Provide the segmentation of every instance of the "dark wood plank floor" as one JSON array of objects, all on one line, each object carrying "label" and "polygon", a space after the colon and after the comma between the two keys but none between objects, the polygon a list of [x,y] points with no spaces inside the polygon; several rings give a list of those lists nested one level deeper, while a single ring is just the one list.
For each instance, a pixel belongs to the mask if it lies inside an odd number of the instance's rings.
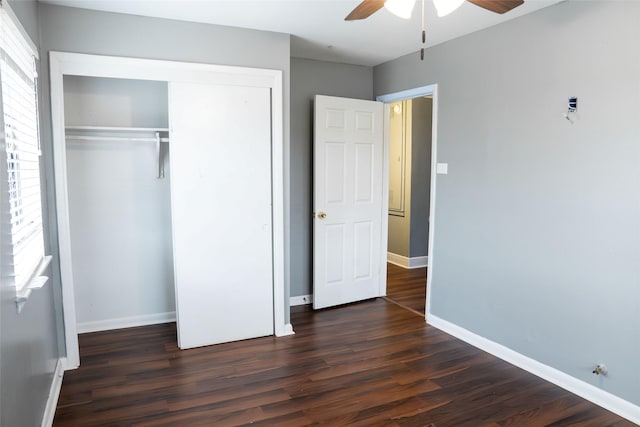
[{"label": "dark wood plank floor", "polygon": [[398,304],[415,311],[420,314],[425,315],[426,283],[426,268],[406,269],[387,262],[387,298],[392,301]]},{"label": "dark wood plank floor", "polygon": [[81,368],[65,373],[54,426],[220,426],[250,424],[261,426],[345,425],[356,426],[594,426],[628,426],[632,424],[586,401],[425,324],[423,317],[380,298],[361,303],[315,312],[297,309],[291,316],[297,335],[280,338],[268,337],[183,351],[177,350],[175,324],[168,324],[80,335]]}]

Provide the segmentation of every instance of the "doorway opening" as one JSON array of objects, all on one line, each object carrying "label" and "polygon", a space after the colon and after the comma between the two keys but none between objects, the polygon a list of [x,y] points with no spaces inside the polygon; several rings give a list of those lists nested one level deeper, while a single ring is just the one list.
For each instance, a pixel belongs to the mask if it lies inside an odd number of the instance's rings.
[{"label": "doorway opening", "polygon": [[432,266],[432,239],[434,203],[436,146],[436,86],[432,85],[402,92],[381,96],[377,100],[385,103],[385,147],[388,154],[388,199],[387,232],[387,256],[386,299],[411,311],[424,316],[428,306],[428,284]]}]

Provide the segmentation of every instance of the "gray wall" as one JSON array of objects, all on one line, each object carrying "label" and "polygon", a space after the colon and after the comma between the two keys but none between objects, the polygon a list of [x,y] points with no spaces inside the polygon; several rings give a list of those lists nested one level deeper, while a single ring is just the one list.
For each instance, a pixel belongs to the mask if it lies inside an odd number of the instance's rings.
[{"label": "gray wall", "polygon": [[313,189],[312,185],[313,167],[313,99],[316,94],[372,100],[373,72],[371,67],[358,66],[294,58],[291,58],[291,227],[290,239],[291,255],[291,297],[312,294],[312,235]]},{"label": "gray wall", "polygon": [[[3,265],[0,286],[1,299],[0,306],[0,393],[1,397],[0,418],[0,425],[16,427],[32,427],[40,424],[48,396],[58,355],[58,349],[56,337],[56,317],[54,307],[53,285],[51,281],[41,289],[33,292],[19,315],[16,310],[15,293],[12,282],[6,279],[6,265]],[[29,33],[34,42],[38,42],[37,8],[34,2],[10,2],[11,6]],[[3,238],[7,225],[7,218],[3,210],[2,220]],[[6,168],[6,159],[3,152],[3,164]],[[3,207],[8,206],[3,196]],[[5,196],[6,186],[1,193]]]},{"label": "gray wall", "polygon": [[8,2],[11,8],[20,21],[23,27],[27,32],[32,40],[37,45],[39,45],[39,30],[38,9],[38,5],[36,1],[26,0],[9,0]]},{"label": "gray wall", "polygon": [[[406,206],[404,213],[404,216],[388,215],[388,239],[387,252],[397,255],[408,257],[410,256],[409,249],[410,249],[411,231],[411,222],[410,220],[411,210],[410,206]],[[410,180],[407,178],[406,183],[405,192],[410,194]],[[406,203],[410,203],[410,196],[404,199]]]},{"label": "gray wall", "polygon": [[[412,54],[374,68],[374,90],[376,95],[438,83],[438,161],[449,163],[449,175],[438,175],[433,259],[432,310],[433,314],[631,402],[640,405],[640,372],[636,367],[640,356],[640,193],[637,188],[640,182],[640,93],[638,83],[640,72],[640,4],[633,2],[564,2],[503,24],[429,49],[423,62]],[[579,110],[572,124],[563,117],[569,96],[579,96]],[[608,377],[597,377],[590,372],[596,363],[604,363],[610,368]]]},{"label": "gray wall", "polygon": [[[101,12],[40,4],[40,20],[42,68],[41,92],[46,100],[49,96],[48,77],[48,52],[58,51],[206,63],[266,68],[282,70],[284,75],[283,93],[284,107],[285,222],[289,222],[289,199],[287,190],[289,186],[289,94],[290,35],[219,26]],[[53,184],[53,167],[51,137],[50,106],[48,101],[41,103],[43,122],[42,136],[44,141],[43,148],[47,170],[47,179]],[[285,304],[288,308],[289,265],[285,265]],[[55,220],[52,214],[51,229],[52,239],[57,239]],[[55,285],[58,293],[60,289],[59,272],[55,277]],[[53,213],[53,190],[50,190],[50,208]],[[285,237],[285,251],[288,252],[288,233]],[[287,309],[285,321],[289,321]],[[285,234],[290,228],[285,226]]]},{"label": "gray wall", "polygon": [[427,256],[428,248],[430,179],[431,167],[432,111],[432,100],[428,98],[414,98],[412,104],[411,173],[411,205],[409,251],[409,258]]}]

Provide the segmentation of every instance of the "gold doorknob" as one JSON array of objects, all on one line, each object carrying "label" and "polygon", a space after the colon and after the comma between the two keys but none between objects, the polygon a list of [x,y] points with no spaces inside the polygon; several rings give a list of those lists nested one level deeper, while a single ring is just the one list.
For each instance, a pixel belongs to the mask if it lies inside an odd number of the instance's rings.
[{"label": "gold doorknob", "polygon": [[321,219],[325,219],[327,215],[323,212],[319,212],[317,215],[318,218]]}]

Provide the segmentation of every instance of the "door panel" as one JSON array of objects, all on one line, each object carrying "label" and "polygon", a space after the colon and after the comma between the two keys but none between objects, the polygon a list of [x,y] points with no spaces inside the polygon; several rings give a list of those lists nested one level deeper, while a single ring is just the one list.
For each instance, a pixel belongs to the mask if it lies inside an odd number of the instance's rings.
[{"label": "door panel", "polygon": [[383,104],[378,102],[321,96],[316,96],[314,142],[315,159],[314,172],[314,208],[316,215],[314,219],[314,308],[322,308],[380,296],[380,256],[382,235],[383,131]]},{"label": "door panel", "polygon": [[270,89],[264,88],[178,83],[170,83],[171,159],[171,192],[178,335],[179,348],[188,348],[274,334],[273,308],[271,188],[271,104]]},{"label": "door panel", "polygon": [[370,221],[355,223],[354,226],[354,251],[355,265],[354,278],[357,280],[371,278],[372,276],[372,259],[373,255],[371,251],[373,244],[373,223]]},{"label": "door panel", "polygon": [[355,203],[373,203],[374,167],[373,163],[374,159],[374,144],[368,144],[356,143],[354,149],[355,147]]},{"label": "door panel", "polygon": [[327,142],[325,144],[326,171],[324,172],[325,200],[325,204],[343,204],[345,200],[345,172],[346,166],[345,143]]}]

